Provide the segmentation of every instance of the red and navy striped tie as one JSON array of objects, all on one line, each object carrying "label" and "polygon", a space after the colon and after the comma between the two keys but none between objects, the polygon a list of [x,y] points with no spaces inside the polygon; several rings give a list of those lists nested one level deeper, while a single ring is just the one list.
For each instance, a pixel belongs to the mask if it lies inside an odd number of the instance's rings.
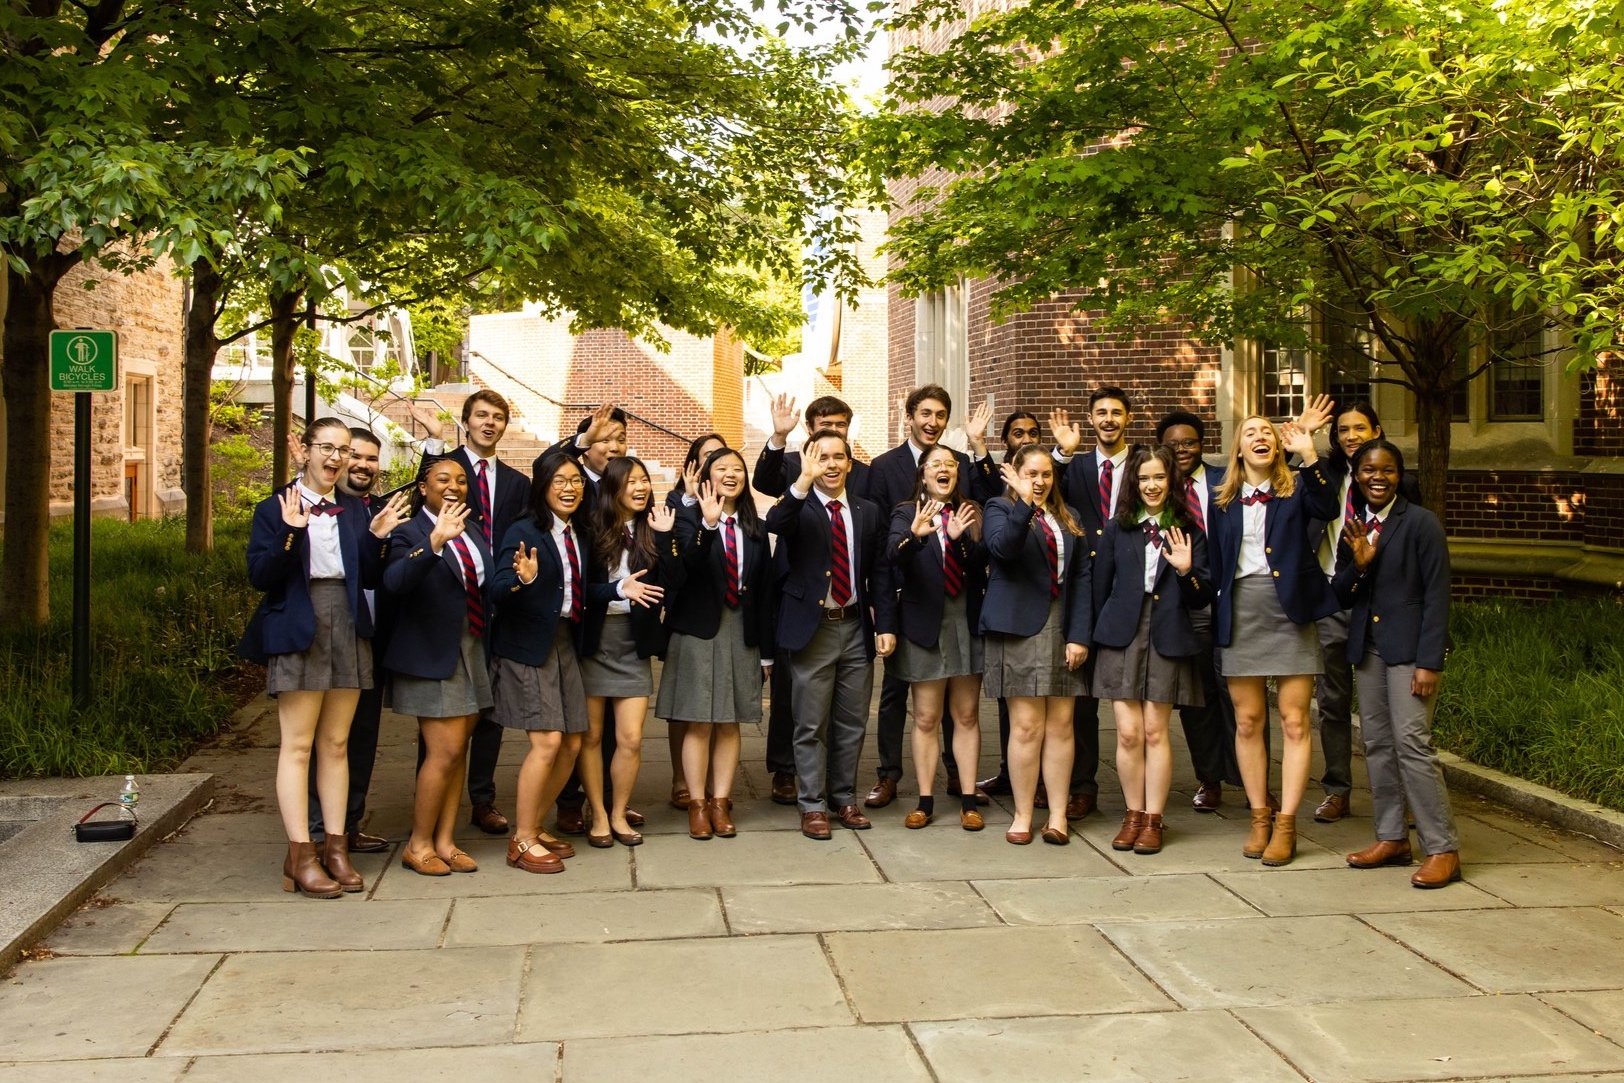
[{"label": "red and navy striped tie", "polygon": [[1034,517],[1043,537],[1051,580],[1050,599],[1059,598],[1061,591],[1057,541],[1045,515],[1040,510]]},{"label": "red and navy striped tie", "polygon": [[1204,516],[1196,487],[1196,481],[1192,478],[1185,478],[1187,505],[1196,527],[1204,533],[1205,529]]},{"label": "red and navy striped tie", "polygon": [[843,505],[839,500],[830,500],[827,505],[831,518],[831,598],[836,606],[844,607],[850,603],[852,595],[852,576],[846,526],[841,512]]},{"label": "red and navy striped tie", "polygon": [[569,611],[567,615],[569,620],[579,622],[584,610],[580,560],[571,528],[567,525],[562,531],[569,572],[571,595]]},{"label": "red and navy striped tie", "polygon": [[1113,514],[1113,503],[1112,499],[1114,466],[1113,460],[1106,459],[1101,463],[1099,488],[1100,496],[1100,506],[1102,514],[1102,521],[1108,519]]},{"label": "red and navy striped tie", "polygon": [[943,577],[946,596],[951,599],[959,597],[963,588],[963,568],[956,552],[954,542],[947,534],[947,526],[952,513],[945,509],[941,512],[941,536],[943,548]]},{"label": "red and navy striped tie", "polygon": [[724,601],[729,608],[737,608],[740,599],[739,590],[739,556],[733,530],[734,518],[730,516],[723,520],[721,528],[727,577],[724,595]]},{"label": "red and navy striped tie", "polygon": [[494,545],[493,534],[491,495],[486,470],[486,461],[480,457],[475,464],[476,482],[481,520],[481,528],[488,546]]},{"label": "red and navy striped tie", "polygon": [[458,536],[449,540],[457,555],[462,571],[465,593],[468,630],[476,639],[484,635],[485,617],[483,598],[478,579],[478,574],[467,542],[463,537]]}]

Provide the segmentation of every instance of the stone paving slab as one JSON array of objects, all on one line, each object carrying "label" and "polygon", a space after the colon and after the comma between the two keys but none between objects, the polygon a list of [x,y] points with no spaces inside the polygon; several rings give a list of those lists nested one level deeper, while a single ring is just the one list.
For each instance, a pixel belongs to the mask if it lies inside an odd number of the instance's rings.
[{"label": "stone paving slab", "polygon": [[305,909],[274,903],[180,903],[141,947],[141,954],[323,951],[424,949],[437,947],[450,904],[439,900],[366,901],[348,894],[323,909],[318,918]]},{"label": "stone paving slab", "polygon": [[566,860],[566,872],[554,874],[531,874],[505,866],[506,840],[480,836],[460,844],[481,866],[476,873],[435,877],[421,875],[403,867],[396,856],[386,867],[369,896],[374,899],[441,899],[629,890],[633,886],[630,851],[622,846],[604,850],[591,849],[581,840],[570,840],[577,846],[577,856]]},{"label": "stone paving slab", "polygon": [[1624,918],[1593,907],[1376,915],[1367,919],[1370,924],[1487,992],[1496,993],[1618,988],[1624,981]]},{"label": "stone paving slab", "polygon": [[1417,866],[1359,870],[1344,866],[1340,869],[1320,870],[1288,868],[1288,875],[1215,874],[1214,879],[1268,915],[1280,916],[1355,914],[1505,907],[1505,902],[1467,882],[1438,892],[1416,889],[1409,881]]},{"label": "stone paving slab", "polygon": [[46,948],[59,955],[115,955],[132,953],[174,908],[172,903],[133,903],[114,901],[104,895],[83,906],[43,943]]},{"label": "stone paving slab", "polygon": [[872,883],[883,879],[857,837],[873,832],[851,832],[836,826],[831,840],[821,842],[779,832],[742,832],[736,838],[699,841],[684,837],[662,837],[637,848],[637,882],[640,887],[667,888],[706,886],[814,884],[825,883]]},{"label": "stone paving slab", "polygon": [[562,1083],[623,1083],[634,1079],[642,1083],[716,1083],[728,1080],[769,1080],[773,1083],[828,1083],[840,1080],[872,1079],[893,1083],[929,1083],[933,1080],[903,1028],[865,1026],[734,1034],[575,1040],[564,1045]]},{"label": "stone paving slab", "polygon": [[849,1025],[856,1021],[815,937],[772,936],[644,943],[542,945],[534,949],[519,1021],[518,1036],[529,1042],[572,1038],[739,1032]]},{"label": "stone paving slab", "polygon": [[1091,927],[1005,927],[967,930],[841,933],[826,936],[829,952],[863,1022],[903,1022],[916,1020],[1013,1017],[1038,1014],[1077,1014],[1173,1010],[1174,1004]]},{"label": "stone paving slab", "polygon": [[1559,993],[1544,994],[1540,999],[1569,1015],[1598,1033],[1624,1046],[1624,991],[1615,989],[1610,991]]},{"label": "stone paving slab", "polygon": [[333,1053],[197,1057],[184,1083],[286,1083],[290,1081],[331,1079],[351,1083],[460,1083],[481,1078],[504,1083],[511,1080],[553,1080],[559,1054],[558,1046],[550,1043],[502,1045],[484,1048],[423,1049]]},{"label": "stone paving slab", "polygon": [[1556,900],[1577,906],[1624,905],[1624,862],[1611,861],[1606,863],[1518,865],[1486,865],[1466,871],[1473,886],[1518,906],[1538,906]]},{"label": "stone paving slab", "polygon": [[1400,999],[1468,995],[1473,989],[1351,917],[1310,917],[1101,925],[1102,931],[1152,979],[1186,1008],[1232,1008],[1251,1005],[1304,1004],[1323,1000],[1358,999],[1379,988],[1384,999]]},{"label": "stone paving slab", "polygon": [[994,1080],[1018,1078],[1023,1083],[1210,1083],[1215,1079],[1265,1083],[1301,1083],[1302,1077],[1226,1012],[1169,1012],[1153,1014],[921,1023],[911,1027],[939,1080]]},{"label": "stone paving slab", "polygon": [[1387,1083],[1391,1081],[1472,1079],[1564,1072],[1571,1074],[1624,1070],[1624,1049],[1603,1039],[1532,997],[1513,995],[1406,1001],[1377,1000],[1239,1010],[1236,1016],[1279,1050],[1316,1083]]},{"label": "stone paving slab", "polygon": [[145,1056],[215,967],[219,957],[194,956],[178,958],[69,958],[48,960],[21,967],[0,984],[0,1062],[19,1060],[72,1060]]},{"label": "stone paving slab", "polygon": [[525,948],[481,947],[427,951],[250,953],[228,958],[178,1020],[158,1050],[161,1055],[298,1052],[310,1050],[355,1050],[496,1044],[512,1041]]},{"label": "stone paving slab", "polygon": [[78,1061],[53,1064],[37,1063],[8,1065],[0,1064],[0,1083],[175,1083],[181,1079],[187,1067],[186,1060],[144,1059],[125,1059]]},{"label": "stone paving slab", "polygon": [[[1203,815],[1180,811],[1168,825],[1163,851],[1152,856],[1114,851],[1109,843],[1121,826],[1121,816],[1092,816],[1072,825],[1075,830],[1112,865],[1134,875],[1197,874],[1224,872],[1260,871],[1259,861],[1245,858],[1241,851],[1247,832],[1247,822],[1218,815]],[[1300,837],[1297,855],[1289,869],[1342,867],[1346,864],[1340,852],[1328,849]]]},{"label": "stone paving slab", "polygon": [[1000,924],[998,916],[971,886],[960,882],[842,885],[787,887],[736,887],[722,891],[729,927],[737,935],[902,929],[965,928]]},{"label": "stone paving slab", "polygon": [[1566,845],[1558,845],[1553,841],[1528,838],[1525,831],[1511,831],[1507,827],[1520,825],[1491,823],[1474,815],[1456,816],[1461,843],[1461,861],[1467,871],[1478,864],[1525,863],[1566,863],[1592,855],[1589,848],[1576,841]]},{"label": "stone paving slab", "polygon": [[1207,876],[1192,874],[1171,874],[1157,877],[1087,877],[1044,880],[979,880],[973,885],[1007,923],[1025,925],[1085,924],[1106,921],[1154,921],[1224,917],[1257,917],[1257,910]]},{"label": "stone paving slab", "polygon": [[1004,879],[1029,877],[1102,876],[1117,872],[1116,867],[1091,848],[1074,837],[1068,846],[1049,846],[1036,839],[1029,845],[1017,846],[1004,841],[1003,830],[990,826],[982,832],[965,832],[955,826],[910,831],[897,825],[861,832],[862,842],[889,881],[915,881],[960,880],[971,877]]},{"label": "stone paving slab", "polygon": [[[153,848],[146,858],[108,890],[119,898],[136,902],[170,902],[303,901],[299,896],[281,890],[281,869],[289,848],[286,841],[271,843],[245,843],[228,846],[192,841],[182,837]],[[353,854],[352,863],[369,885],[379,878],[388,854]]]},{"label": "stone paving slab", "polygon": [[456,901],[445,930],[445,946],[614,941],[726,936],[727,928],[715,890],[648,890],[560,895],[465,898]]}]

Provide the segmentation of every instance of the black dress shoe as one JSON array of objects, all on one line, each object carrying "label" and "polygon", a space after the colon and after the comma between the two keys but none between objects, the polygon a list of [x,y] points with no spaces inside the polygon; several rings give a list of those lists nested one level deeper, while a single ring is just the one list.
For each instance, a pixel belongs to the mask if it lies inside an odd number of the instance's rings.
[{"label": "black dress shoe", "polygon": [[484,803],[473,805],[470,824],[487,834],[498,835],[506,834],[509,829],[509,823],[506,817],[492,805]]},{"label": "black dress shoe", "polygon": [[1196,812],[1207,813],[1216,812],[1222,803],[1222,783],[1201,783],[1192,801],[1192,807]]},{"label": "black dress shoe", "polygon": [[774,772],[771,781],[771,800],[775,803],[782,805],[795,805],[797,801],[797,790],[795,774],[788,772]]},{"label": "black dress shoe", "polygon": [[977,788],[980,793],[1003,796],[1012,794],[1012,787],[1008,775],[999,774],[977,782]]}]

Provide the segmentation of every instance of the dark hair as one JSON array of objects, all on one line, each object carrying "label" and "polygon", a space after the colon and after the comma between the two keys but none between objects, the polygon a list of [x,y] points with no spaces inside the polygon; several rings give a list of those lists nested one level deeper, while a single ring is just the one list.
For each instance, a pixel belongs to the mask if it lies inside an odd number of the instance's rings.
[{"label": "dark hair", "polygon": [[610,460],[598,482],[596,502],[589,510],[589,517],[595,536],[593,554],[601,564],[612,571],[618,564],[621,552],[627,549],[624,525],[631,524],[633,534],[628,563],[629,569],[634,572],[652,567],[657,559],[648,513],[653,504],[651,488],[650,505],[625,522],[621,520],[620,495],[628,485],[633,469],[641,469],[648,477],[647,467],[636,457],[624,456]]},{"label": "dark hair", "polygon": [[[927,463],[931,456],[939,451],[949,455],[954,464],[959,466],[957,453],[946,445],[938,444],[926,450],[921,456],[916,469],[916,476],[911,499],[916,508],[925,498],[925,483]],[[955,492],[947,502],[950,507],[957,504],[956,496],[959,486],[955,486]]]},{"label": "dark hair", "polygon": [[807,453],[807,449],[822,439],[831,438],[840,440],[849,458],[853,453],[848,439],[835,430],[826,428],[821,428],[812,433],[803,446],[802,452],[803,456]]},{"label": "dark hair", "polygon": [[721,442],[724,448],[728,446],[726,439],[717,433],[712,432],[700,435],[692,441],[684,459],[682,473],[677,477],[674,488],[676,492],[681,493],[685,492],[685,480],[683,476],[690,467],[699,465],[701,450],[705,444],[713,440]]},{"label": "dark hair", "polygon": [[1123,531],[1131,529],[1139,524],[1139,509],[1144,502],[1139,490],[1139,470],[1148,460],[1160,461],[1168,473],[1166,505],[1172,513],[1174,524],[1186,530],[1193,528],[1193,520],[1188,509],[1184,488],[1179,482],[1180,475],[1173,454],[1165,445],[1157,444],[1136,450],[1127,460],[1123,487],[1113,519]]},{"label": "dark hair", "polygon": [[1131,413],[1133,408],[1130,397],[1126,391],[1121,388],[1107,385],[1099,387],[1091,394],[1088,403],[1090,413],[1096,403],[1104,399],[1114,399],[1121,402],[1126,412]]},{"label": "dark hair", "polygon": [[430,470],[441,463],[450,462],[463,472],[466,480],[468,472],[462,460],[452,453],[435,455],[425,455],[419,465],[412,491],[412,510],[414,515],[423,509],[425,502],[422,487]]},{"label": "dark hair", "polygon": [[952,413],[952,402],[949,393],[939,385],[927,384],[916,389],[908,395],[905,401],[905,411],[908,416],[912,417],[920,403],[929,399],[934,399],[942,403],[950,417]]},{"label": "dark hair", "polygon": [[308,446],[313,442],[313,437],[317,432],[330,427],[335,427],[343,429],[348,433],[351,429],[344,421],[336,417],[328,416],[315,419],[305,430],[301,437],[301,443]]},{"label": "dark hair", "polygon": [[1361,461],[1368,455],[1376,451],[1385,451],[1393,456],[1401,478],[1405,475],[1405,462],[1403,452],[1394,444],[1383,437],[1379,437],[1366,442],[1357,449],[1351,459],[1349,467],[1350,473],[1356,470]]},{"label": "dark hair", "polygon": [[[527,510],[529,516],[543,532],[551,532],[554,516],[546,500],[553,478],[565,466],[575,467],[585,481],[585,473],[575,459],[562,451],[548,450],[535,463]],[[573,525],[590,521],[590,516],[577,515],[572,517]]]},{"label": "dark hair", "polygon": [[830,394],[813,399],[807,406],[804,412],[805,422],[809,431],[820,418],[842,414],[850,420],[853,416],[852,408],[843,400]]},{"label": "dark hair", "polygon": [[505,419],[511,420],[511,409],[506,399],[498,392],[488,389],[481,389],[469,395],[463,403],[461,416],[463,425],[466,426],[475,403],[484,402],[501,410]]},{"label": "dark hair", "polygon": [[382,448],[382,443],[379,437],[377,436],[369,429],[361,427],[350,427],[349,432],[352,444],[356,441],[365,441],[376,445]]},{"label": "dark hair", "polygon": [[1183,410],[1175,410],[1166,414],[1158,421],[1155,431],[1156,440],[1158,444],[1165,443],[1165,435],[1168,429],[1178,426],[1188,426],[1196,431],[1199,439],[1205,440],[1205,424],[1199,416],[1191,412]]},{"label": "dark hair", "polygon": [[[760,540],[765,537],[764,525],[755,507],[754,500],[746,486],[735,502],[734,514],[743,533],[753,539]],[[712,452],[705,460],[701,467],[700,478],[702,482],[709,481],[712,469],[721,459],[729,455],[736,456],[748,472],[748,467],[741,452],[736,449],[724,447]]]},{"label": "dark hair", "polygon": [[[611,411],[610,419],[623,425],[627,425],[627,415],[623,409],[616,407]],[[593,418],[591,414],[582,418],[577,427],[576,434],[584,434],[591,426]]]},{"label": "dark hair", "polygon": [[1374,431],[1385,437],[1385,431],[1374,407],[1368,400],[1356,400],[1344,406],[1337,405],[1332,416],[1332,431],[1330,443],[1330,458],[1335,468],[1348,463],[1348,458],[1335,434],[1335,424],[1340,417],[1349,413],[1356,413],[1364,417]]},{"label": "dark hair", "polygon": [[1010,431],[1016,421],[1023,419],[1031,420],[1035,424],[1041,425],[1040,421],[1033,413],[1023,410],[1017,410],[1010,413],[1004,421],[1001,432],[1001,440],[1004,444],[1008,444]]}]

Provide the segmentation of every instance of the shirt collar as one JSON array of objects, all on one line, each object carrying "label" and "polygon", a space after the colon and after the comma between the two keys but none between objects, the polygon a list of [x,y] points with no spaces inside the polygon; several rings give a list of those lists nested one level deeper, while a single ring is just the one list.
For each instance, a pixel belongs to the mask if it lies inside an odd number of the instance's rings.
[{"label": "shirt collar", "polygon": [[302,479],[296,482],[296,487],[309,504],[313,506],[325,500],[331,503],[338,503],[338,492],[336,487],[332,490],[325,494],[320,494],[309,488]]},{"label": "shirt collar", "polygon": [[1367,521],[1372,518],[1385,524],[1385,522],[1392,510],[1396,502],[1396,498],[1390,499],[1386,505],[1378,511],[1373,511],[1367,507],[1366,512],[1366,517]]},{"label": "shirt collar", "polygon": [[1125,462],[1131,450],[1130,446],[1124,446],[1123,450],[1115,455],[1106,455],[1103,449],[1096,444],[1095,452],[1098,461],[1102,464],[1106,461],[1110,461],[1114,467],[1121,467]]},{"label": "shirt collar", "polygon": [[814,486],[812,490],[813,493],[824,507],[827,508],[828,504],[835,500],[840,500],[843,508],[849,508],[849,503],[846,499],[846,494],[844,489],[837,495],[831,497],[824,494],[822,490]]},{"label": "shirt collar", "polygon": [[1246,482],[1242,482],[1241,492],[1243,497],[1248,497],[1260,492],[1268,492],[1272,493],[1272,480],[1266,480],[1260,485],[1254,486]]}]

